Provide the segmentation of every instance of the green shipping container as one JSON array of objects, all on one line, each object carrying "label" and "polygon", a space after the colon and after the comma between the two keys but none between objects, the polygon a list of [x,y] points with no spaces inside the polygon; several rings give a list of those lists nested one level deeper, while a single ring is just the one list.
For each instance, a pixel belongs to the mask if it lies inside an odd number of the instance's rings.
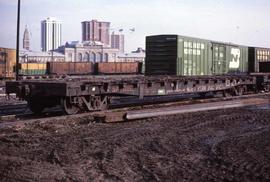
[{"label": "green shipping container", "polygon": [[146,37],[146,48],[145,71],[145,75],[176,75],[187,76],[210,75],[219,75],[225,74],[246,73],[248,70],[248,48],[244,46],[235,45],[228,43],[217,42],[201,39],[175,35],[159,35],[155,36],[150,36]]}]

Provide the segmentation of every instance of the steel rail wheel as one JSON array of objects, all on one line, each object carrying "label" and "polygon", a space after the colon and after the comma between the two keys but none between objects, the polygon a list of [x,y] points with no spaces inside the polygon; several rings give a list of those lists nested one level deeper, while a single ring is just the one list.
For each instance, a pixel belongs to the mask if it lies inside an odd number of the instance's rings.
[{"label": "steel rail wheel", "polygon": [[269,84],[265,84],[267,85],[264,85],[264,90],[265,92],[269,92],[270,90],[270,85]]},{"label": "steel rail wheel", "polygon": [[80,110],[80,108],[74,104],[70,102],[70,99],[68,98],[64,98],[62,99],[61,100],[61,105],[64,112],[68,115],[72,115],[77,114]]},{"label": "steel rail wheel", "polygon": [[93,109],[94,110],[106,110],[108,107],[108,97],[104,96],[106,97],[98,96],[93,96],[95,97],[91,97],[91,102],[90,100],[91,106]]}]

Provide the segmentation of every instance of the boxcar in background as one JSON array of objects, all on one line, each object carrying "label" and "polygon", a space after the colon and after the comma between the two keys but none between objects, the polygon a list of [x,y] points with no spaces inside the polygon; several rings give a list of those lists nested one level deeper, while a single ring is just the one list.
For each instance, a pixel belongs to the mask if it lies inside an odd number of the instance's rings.
[{"label": "boxcar in background", "polygon": [[248,47],[230,44],[230,43],[217,42],[201,39],[175,35],[157,35],[155,36],[150,36],[146,37],[146,50],[145,71],[146,75],[175,75],[188,76],[211,75],[218,75],[238,73],[248,73]]},{"label": "boxcar in background", "polygon": [[15,78],[15,70],[16,54],[16,50],[14,49],[4,48],[0,48],[0,79],[10,79]]},{"label": "boxcar in background", "polygon": [[92,62],[48,62],[47,65],[47,72],[48,74],[67,75],[92,75],[94,72],[94,66]]},{"label": "boxcar in background", "polygon": [[46,74],[46,63],[20,63],[19,66],[19,75],[42,75]]},{"label": "boxcar in background", "polygon": [[7,74],[6,68],[7,70],[7,66],[5,62],[0,62],[0,77],[1,79],[5,79],[7,77],[6,72]]},{"label": "boxcar in background", "polygon": [[101,75],[104,74],[141,74],[142,72],[142,63],[140,62],[108,62],[104,63],[98,63],[96,64],[97,74]]},{"label": "boxcar in background", "polygon": [[270,49],[268,48],[267,48],[249,47],[249,72],[253,72],[257,73],[262,72],[270,72]]}]

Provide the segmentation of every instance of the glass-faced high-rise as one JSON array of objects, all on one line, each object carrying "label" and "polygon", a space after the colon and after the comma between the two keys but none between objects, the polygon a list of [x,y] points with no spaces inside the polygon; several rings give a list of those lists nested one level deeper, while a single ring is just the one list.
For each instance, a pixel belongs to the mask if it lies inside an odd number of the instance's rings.
[{"label": "glass-faced high-rise", "polygon": [[46,51],[45,52],[56,49],[62,44],[62,21],[55,19],[57,18],[50,17],[41,22],[41,45],[42,51]]}]

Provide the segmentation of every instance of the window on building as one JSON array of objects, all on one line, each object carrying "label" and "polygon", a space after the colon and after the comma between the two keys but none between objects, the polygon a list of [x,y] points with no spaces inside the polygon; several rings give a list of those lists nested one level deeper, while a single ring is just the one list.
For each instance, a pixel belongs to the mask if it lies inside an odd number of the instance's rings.
[{"label": "window on building", "polygon": [[95,63],[96,61],[96,54],[93,52],[91,52],[90,55],[90,61]]},{"label": "window on building", "polygon": [[68,61],[71,62],[72,62],[72,53],[68,53]]},{"label": "window on building", "polygon": [[109,55],[110,54],[106,53],[104,55],[104,61],[107,62],[109,61]]},{"label": "window on building", "polygon": [[85,62],[89,62],[90,61],[90,57],[89,53],[86,52],[84,55],[83,60]]},{"label": "window on building", "polygon": [[81,62],[82,62],[83,58],[82,53],[78,53],[78,61]]},{"label": "window on building", "polygon": [[101,53],[97,53],[96,58],[96,62],[102,62],[102,54]]}]

